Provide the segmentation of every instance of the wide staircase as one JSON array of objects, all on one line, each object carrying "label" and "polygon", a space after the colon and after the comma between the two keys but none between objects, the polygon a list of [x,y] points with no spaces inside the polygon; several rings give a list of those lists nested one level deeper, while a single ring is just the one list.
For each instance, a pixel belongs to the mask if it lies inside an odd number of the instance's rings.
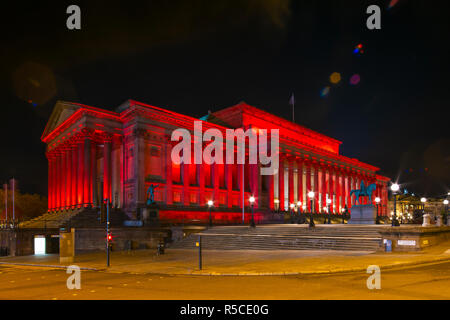
[{"label": "wide staircase", "polygon": [[259,225],[255,228],[251,228],[247,226],[216,226],[199,233],[194,233],[177,242],[171,244],[170,248],[195,248],[200,235],[203,249],[224,250],[318,250],[322,249],[329,250],[342,250],[375,251],[380,247],[382,240],[379,232],[383,226],[331,225],[318,225],[314,228],[310,228],[306,225],[285,224],[281,225]]},{"label": "wide staircase", "polygon": [[[31,220],[20,223],[20,228],[33,228],[46,229],[66,227],[89,228],[102,227],[106,224],[100,221],[99,209],[95,208],[80,208],[78,209],[61,211],[57,212],[48,212]],[[121,226],[126,219],[126,215],[120,210],[112,209],[110,219],[111,226]]]}]

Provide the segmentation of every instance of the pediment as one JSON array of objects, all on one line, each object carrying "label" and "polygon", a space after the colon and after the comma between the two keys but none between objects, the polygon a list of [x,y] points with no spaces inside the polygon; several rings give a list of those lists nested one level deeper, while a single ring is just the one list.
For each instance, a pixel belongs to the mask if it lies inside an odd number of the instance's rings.
[{"label": "pediment", "polygon": [[45,128],[41,139],[44,140],[46,136],[50,134],[51,132],[72,115],[82,106],[68,102],[62,101],[58,101],[55,106]]}]

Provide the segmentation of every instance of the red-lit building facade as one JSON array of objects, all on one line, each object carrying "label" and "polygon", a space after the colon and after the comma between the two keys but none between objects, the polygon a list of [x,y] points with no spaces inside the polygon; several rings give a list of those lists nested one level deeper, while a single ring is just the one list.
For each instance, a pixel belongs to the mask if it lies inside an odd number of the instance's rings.
[{"label": "red-lit building facade", "polygon": [[[172,147],[179,142],[171,141],[171,132],[179,127],[193,131],[195,118],[128,99],[115,112],[75,103],[58,101],[42,136],[42,141],[47,144],[48,172],[48,211],[75,210],[85,207],[98,206],[102,198],[110,198],[114,207],[122,209],[132,219],[140,216],[139,211],[146,206],[146,192],[150,184],[157,185],[155,196],[161,220],[202,220],[208,217],[207,201],[214,200],[213,216],[216,221],[242,221],[242,205],[248,220],[249,197],[254,196],[256,200],[254,206],[256,220],[264,219],[275,212],[288,211],[291,203],[302,203],[298,210],[311,210],[307,195],[308,191],[314,191],[313,212],[325,213],[326,199],[332,199],[330,208],[336,214],[346,207],[350,210],[354,200],[350,196],[350,190],[359,188],[360,182],[375,183],[377,187],[373,199],[377,196],[381,199],[379,210],[380,215],[387,215],[387,184],[390,179],[376,174],[379,168],[338,154],[341,142],[244,103],[239,104],[210,114],[202,119],[202,129],[216,128],[224,132],[228,128],[280,129],[279,172],[275,175],[260,175],[259,164],[245,164],[243,169],[241,164],[176,164],[171,161]],[[244,178],[244,191],[241,185]]]}]

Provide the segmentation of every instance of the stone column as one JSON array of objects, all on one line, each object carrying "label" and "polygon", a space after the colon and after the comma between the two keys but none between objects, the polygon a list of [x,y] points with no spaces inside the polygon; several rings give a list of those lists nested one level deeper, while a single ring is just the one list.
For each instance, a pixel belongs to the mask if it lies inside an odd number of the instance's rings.
[{"label": "stone column", "polygon": [[[166,151],[165,155],[165,159],[166,187],[166,204],[168,205],[172,205],[173,203],[173,191],[172,184],[173,186],[172,169],[172,160],[171,158],[172,146],[170,141],[165,144],[165,151]],[[197,173],[198,175],[198,171],[197,169]]]},{"label": "stone column", "polygon": [[332,166],[329,166],[329,173],[328,186],[329,198],[331,201],[330,205],[329,203],[330,213],[334,213],[335,211],[333,206],[335,205],[334,194],[334,170]]},{"label": "stone column", "polygon": [[60,170],[61,168],[61,200],[60,207],[61,205],[61,210],[65,210],[66,208],[66,202],[67,198],[66,194],[67,186],[67,178],[66,157],[66,152],[65,147],[61,147],[60,166],[61,164]]},{"label": "stone column", "polygon": [[197,172],[199,184],[199,191],[200,195],[199,202],[200,206],[205,206],[207,203],[205,192],[205,174],[203,166],[207,165],[204,163],[202,164],[196,164],[197,166]]},{"label": "stone column", "polygon": [[91,171],[91,179],[90,183],[91,187],[91,191],[92,203],[93,207],[99,207],[101,202],[99,204],[97,185],[97,142],[93,140],[91,142],[91,148],[90,153],[91,161],[90,165]]},{"label": "stone column", "polygon": [[72,195],[71,196],[71,205],[73,210],[76,206],[77,202],[77,183],[78,185],[77,168],[78,164],[77,163],[77,145],[72,143],[71,148],[71,162],[72,160],[71,168],[72,174],[71,172],[72,179],[71,184],[72,182],[71,191]]},{"label": "stone column", "polygon": [[85,206],[88,206],[92,204],[92,195],[91,168],[91,143],[92,141],[90,137],[85,137],[84,142],[84,179],[83,177],[84,183],[83,181],[84,189],[84,195],[83,195]]},{"label": "stone column", "polygon": [[[182,192],[183,198],[182,202],[185,206],[189,206],[190,202],[189,195],[189,164],[183,162],[182,165],[183,186],[183,190]],[[213,172],[210,173],[213,174]]]},{"label": "stone column", "polygon": [[339,215],[341,213],[340,209],[341,205],[341,199],[340,201],[341,191],[341,174],[339,169],[338,169],[334,172],[336,172],[335,177],[335,192],[336,196],[335,207],[335,213],[336,211]]},{"label": "stone column", "polygon": [[[110,136],[105,136],[104,140],[103,159],[103,199],[111,199],[111,161],[112,141]],[[141,187],[136,180],[136,184],[138,184],[137,194],[135,195],[138,200],[139,198],[139,192],[142,186]],[[136,158],[138,158],[138,153],[144,151],[138,147],[136,151]],[[136,166],[134,170],[139,170]],[[138,178],[140,177],[135,177]]]},{"label": "stone column", "polygon": [[288,189],[289,187],[288,194],[288,206],[290,209],[290,206],[293,202],[294,204],[294,164],[292,160],[290,159],[288,162]]},{"label": "stone column", "polygon": [[52,189],[53,185],[52,181],[53,177],[53,163],[52,154],[48,152],[46,152],[46,156],[48,161],[48,211],[51,211],[53,207],[53,201],[52,196],[53,192]]},{"label": "stone column", "polygon": [[214,204],[215,206],[219,206],[219,190],[220,178],[219,174],[220,170],[219,168],[219,164],[215,163],[212,166],[213,173],[212,171],[213,177],[213,198]]},{"label": "stone column", "polygon": [[[326,202],[328,193],[328,186],[326,177],[327,173],[327,167],[323,165],[322,170],[322,207],[326,207],[328,211],[328,207],[328,206]],[[328,212],[326,211],[324,211],[323,208],[321,209],[325,212]]]},{"label": "stone column", "polygon": [[284,177],[284,172],[285,168],[284,167],[284,158],[280,153],[279,162],[280,160],[279,169],[279,176],[278,174],[279,182],[278,184],[279,188],[279,203],[280,211],[284,211],[286,210],[285,206],[285,202]]},{"label": "stone column", "polygon": [[304,191],[303,184],[303,170],[304,172],[303,165],[303,161],[301,160],[300,159],[297,163],[298,171],[297,169],[298,186],[297,190],[298,194],[298,202],[299,200],[302,204],[300,209],[299,207],[300,212],[303,212],[303,205],[305,205],[303,197],[303,189]]},{"label": "stone column", "polygon": [[70,209],[72,200],[72,192],[71,188],[72,186],[72,172],[71,167],[72,161],[71,157],[72,155],[70,146],[68,147],[67,147],[65,151],[66,171],[67,178],[66,181],[66,209]]},{"label": "stone column", "polygon": [[314,201],[315,207],[315,213],[317,213],[321,212],[320,207],[320,200],[319,195],[320,191],[319,184],[319,166],[317,163],[314,167],[314,187],[315,197]]},{"label": "stone column", "polygon": [[61,205],[61,157],[61,153],[59,150],[55,152],[55,198],[56,208],[59,212]]},{"label": "stone column", "polygon": [[77,147],[77,159],[78,157],[77,163],[78,165],[77,170],[77,201],[78,207],[82,207],[84,203],[84,139],[79,139]]},{"label": "stone column", "polygon": [[306,194],[307,206],[307,210],[308,212],[312,212],[313,208],[311,206],[311,200],[308,196],[308,194],[311,190],[312,192],[311,181],[311,167],[310,163],[307,163],[306,166]]},{"label": "stone column", "polygon": [[225,168],[225,174],[227,193],[228,193],[227,200],[227,207],[230,208],[232,207],[232,189],[233,185],[232,174],[232,164],[224,164]]}]

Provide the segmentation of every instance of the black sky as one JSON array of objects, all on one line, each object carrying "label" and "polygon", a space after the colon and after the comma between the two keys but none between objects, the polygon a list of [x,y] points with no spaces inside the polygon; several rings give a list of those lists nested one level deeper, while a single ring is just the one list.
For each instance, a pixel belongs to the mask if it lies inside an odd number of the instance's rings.
[{"label": "black sky", "polygon": [[[387,9],[390,1],[269,1],[261,0],[239,1],[172,1],[47,2],[43,1],[3,5],[2,40],[0,55],[0,95],[3,108],[1,126],[2,145],[0,179],[4,181],[13,175],[18,178],[23,191],[46,194],[47,162],[44,153],[45,147],[40,138],[56,100],[69,100],[109,109],[113,109],[129,98],[199,117],[207,113],[243,101],[289,119],[292,112],[287,102],[292,91],[296,96],[296,122],[343,141],[340,153],[383,168],[381,173],[405,183],[408,190],[429,196],[447,193],[450,183],[450,145],[448,119],[450,69],[449,64],[449,9],[446,2],[399,0],[393,8]],[[69,32],[66,27],[66,7],[71,4],[79,4],[82,12],[82,30]],[[366,7],[377,3],[382,9],[382,30],[366,29]],[[330,85],[329,75],[337,71],[343,76],[340,85]],[[361,76],[361,82],[355,86],[349,85],[349,77],[356,73]],[[364,54],[355,56],[353,49],[359,43],[363,44]],[[329,95],[323,98],[319,92],[327,85],[332,86]]]}]

